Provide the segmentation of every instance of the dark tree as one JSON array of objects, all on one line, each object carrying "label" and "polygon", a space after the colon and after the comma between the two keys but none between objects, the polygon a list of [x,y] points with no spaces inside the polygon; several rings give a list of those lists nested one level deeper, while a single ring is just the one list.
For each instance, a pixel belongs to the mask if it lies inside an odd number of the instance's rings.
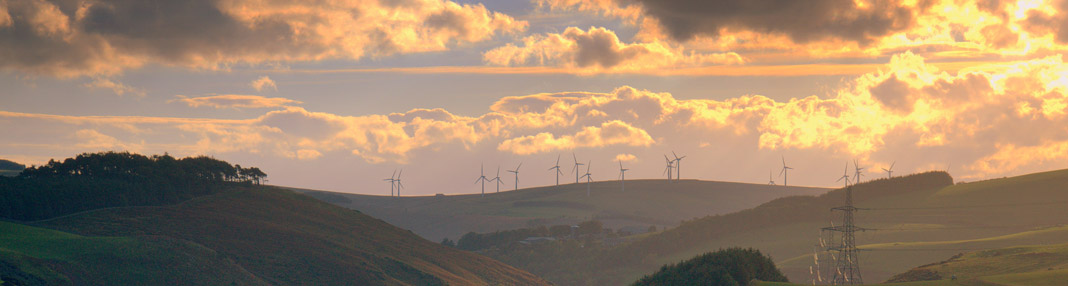
[{"label": "dark tree", "polygon": [[774,264],[771,258],[764,255],[755,249],[729,248],[701,255],[678,264],[662,266],[660,270],[653,274],[645,276],[633,285],[710,285],[723,286],[746,285],[753,280],[757,280],[777,282],[788,282],[786,278]]},{"label": "dark tree", "polygon": [[8,178],[0,177],[0,218],[20,220],[35,220],[106,207],[156,205],[175,203],[198,196],[215,193],[231,184],[259,184],[267,175],[255,167],[244,169],[247,177],[239,176],[238,169],[226,162],[203,156],[176,159],[167,154],[148,157],[127,152],[103,152],[99,153],[85,153],[62,161],[50,160],[47,164],[24,169],[18,177]]}]

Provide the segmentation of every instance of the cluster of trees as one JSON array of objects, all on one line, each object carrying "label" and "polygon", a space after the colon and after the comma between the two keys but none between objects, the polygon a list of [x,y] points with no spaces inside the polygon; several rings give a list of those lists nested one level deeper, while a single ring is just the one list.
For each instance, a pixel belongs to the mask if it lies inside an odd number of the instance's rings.
[{"label": "cluster of trees", "polygon": [[215,193],[231,184],[259,184],[265,181],[266,174],[256,167],[246,168],[204,156],[177,159],[166,154],[162,155],[147,156],[125,152],[102,152],[98,153],[86,153],[60,161],[51,160],[45,165],[27,168],[16,177],[0,177],[0,217],[18,220],[38,220],[88,210],[110,207],[172,204],[198,196]]},{"label": "cluster of trees", "polygon": [[762,254],[756,249],[730,248],[704,254],[677,264],[663,266],[656,273],[645,276],[632,285],[708,285],[725,286],[748,285],[750,281],[755,280],[778,282],[788,282],[788,280],[774,264],[771,258]]},{"label": "cluster of trees", "polygon": [[474,251],[492,248],[500,248],[525,239],[529,237],[581,238],[589,238],[605,234],[605,230],[602,222],[594,220],[579,223],[573,231],[571,225],[554,225],[549,227],[543,226],[536,227],[493,232],[480,234],[481,233],[470,232],[462,236],[459,240],[455,242],[455,247],[465,250]]}]

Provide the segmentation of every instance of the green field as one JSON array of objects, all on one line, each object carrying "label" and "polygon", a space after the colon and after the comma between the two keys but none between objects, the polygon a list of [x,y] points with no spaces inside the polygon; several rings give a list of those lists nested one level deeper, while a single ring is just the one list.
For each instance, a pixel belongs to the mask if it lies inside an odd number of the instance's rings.
[{"label": "green field", "polygon": [[64,232],[7,222],[0,222],[0,265],[4,266],[1,276],[5,280],[44,285],[67,284],[98,284],[114,285],[123,284],[158,285],[162,284],[179,285],[200,284],[216,282],[244,284],[266,284],[243,269],[232,261],[220,256],[217,252],[191,242],[156,236],[124,237],[87,237]]},{"label": "green field", "polygon": [[296,189],[319,199],[363,212],[414,232],[432,241],[440,241],[446,237],[455,240],[467,232],[489,232],[522,228],[538,225],[573,224],[590,219],[600,220],[608,227],[617,229],[624,226],[647,227],[654,225],[661,227],[678,225],[680,221],[743,210],[777,198],[795,195],[818,195],[830,190],[822,188],[790,187],[755,184],[685,180],[674,182],[663,180],[627,180],[625,192],[617,181],[592,182],[587,196],[587,183],[522,189],[515,191],[488,192],[484,197],[477,195],[424,196],[394,198],[386,196],[360,195]]},{"label": "green field", "polygon": [[371,217],[284,190],[266,187],[249,187],[234,189],[169,206],[151,207],[129,207],[95,210],[24,225],[15,223],[0,223],[0,278],[14,278],[30,284],[155,285],[284,284],[335,285],[341,284],[382,285],[545,285],[544,281],[528,273],[476,254],[445,247]]}]

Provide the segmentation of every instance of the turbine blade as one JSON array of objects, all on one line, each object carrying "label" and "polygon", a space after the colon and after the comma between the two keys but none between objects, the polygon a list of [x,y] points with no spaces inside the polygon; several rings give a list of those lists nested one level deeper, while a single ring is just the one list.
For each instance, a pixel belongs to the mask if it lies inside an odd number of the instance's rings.
[{"label": "turbine blade", "polygon": [[517,166],[516,170],[518,173],[518,171],[522,165],[522,162]]},{"label": "turbine blade", "polygon": [[401,177],[403,173],[403,169],[400,169],[400,173],[398,173],[397,177],[398,181]]}]

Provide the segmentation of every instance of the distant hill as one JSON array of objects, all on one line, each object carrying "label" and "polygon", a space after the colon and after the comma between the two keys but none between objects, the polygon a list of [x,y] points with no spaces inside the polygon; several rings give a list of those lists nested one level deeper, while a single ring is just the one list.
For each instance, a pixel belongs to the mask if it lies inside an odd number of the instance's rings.
[{"label": "distant hill", "polygon": [[723,214],[743,210],[777,198],[799,195],[817,195],[829,191],[824,188],[774,186],[759,184],[686,180],[671,182],[664,180],[627,180],[625,190],[621,190],[618,181],[591,182],[589,197],[586,183],[529,188],[513,191],[489,192],[483,197],[477,194],[467,195],[401,197],[376,196],[294,189],[325,201],[363,212],[414,232],[432,241],[440,241],[444,238],[455,240],[467,232],[483,233],[542,225],[573,224],[594,218],[615,229],[625,227],[674,226],[685,220],[717,214]]},{"label": "distant hill", "polygon": [[[854,186],[856,206],[863,209],[856,214],[856,224],[870,230],[856,233],[857,245],[863,249],[859,258],[865,282],[878,283],[920,264],[944,260],[960,252],[1034,244],[1062,243],[1068,235],[1068,198],[1068,169],[1000,179],[954,184],[951,177],[942,171],[870,181]],[[777,199],[755,208],[730,214],[702,218],[628,244],[606,250],[589,264],[614,265],[610,267],[582,270],[587,277],[610,277],[614,275],[637,278],[633,273],[651,273],[661,264],[674,263],[701,253],[725,247],[750,247],[758,249],[774,258],[776,263],[793,282],[807,284],[813,277],[809,271],[822,228],[830,226],[833,218],[840,224],[841,217],[833,217],[830,208],[844,203],[844,190],[839,189],[817,197],[797,197]],[[566,271],[559,274],[535,273],[552,280],[555,275],[572,275]],[[824,262],[822,271],[831,271],[829,264]]]},{"label": "distant hill", "polygon": [[257,184],[266,175],[254,168],[247,168],[206,157],[176,159],[165,155],[148,157],[136,154],[107,152],[87,154],[26,170],[15,178],[0,178],[0,214],[6,219],[0,223],[0,279],[4,285],[250,285],[547,285],[545,281],[529,273],[477,254],[443,246],[366,215],[286,190]]},{"label": "distant hill", "polygon": [[9,160],[4,159],[0,159],[0,176],[4,176],[9,177],[17,176],[20,172],[26,168],[26,166]]},{"label": "distant hill", "polygon": [[251,186],[229,190],[170,206],[129,207],[102,209],[36,222],[31,226],[7,223],[0,225],[0,279],[23,277],[20,281],[48,284],[124,284],[155,285],[236,283],[242,285],[253,284],[358,285],[546,285],[545,281],[524,271],[473,253],[449,248],[423,239],[409,232],[363,214],[331,205],[309,197],[270,187]]}]

